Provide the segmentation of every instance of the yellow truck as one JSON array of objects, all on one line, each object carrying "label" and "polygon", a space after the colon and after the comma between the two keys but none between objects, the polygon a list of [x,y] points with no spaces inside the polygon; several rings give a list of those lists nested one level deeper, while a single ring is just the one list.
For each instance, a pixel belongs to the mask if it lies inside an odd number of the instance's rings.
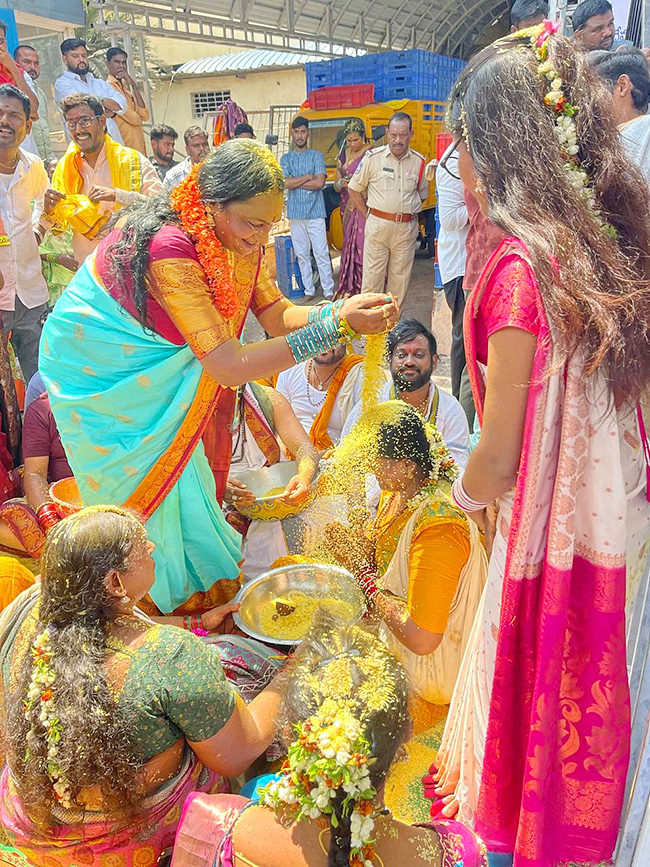
[{"label": "yellow truck", "polygon": [[[386,127],[391,116],[397,111],[404,111],[412,117],[414,133],[411,147],[425,156],[427,163],[436,156],[436,136],[444,130],[445,102],[402,99],[381,103],[373,103],[352,108],[329,109],[325,110],[301,109],[299,113],[308,119],[310,137],[309,146],[323,153],[328,175],[328,188],[335,181],[336,161],[343,143],[342,132],[345,125],[350,119],[360,119],[364,125],[367,139],[375,146],[385,144]],[[330,243],[337,249],[341,249],[343,236],[340,212],[332,198],[332,191],[326,188],[326,199],[328,203]],[[423,206],[424,211],[434,208],[436,202],[434,185],[432,181],[429,186],[429,195]]]}]

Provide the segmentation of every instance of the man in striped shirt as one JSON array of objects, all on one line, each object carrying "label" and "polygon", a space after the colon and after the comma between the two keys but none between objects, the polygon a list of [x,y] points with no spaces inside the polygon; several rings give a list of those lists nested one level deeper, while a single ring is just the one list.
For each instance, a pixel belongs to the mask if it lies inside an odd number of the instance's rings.
[{"label": "man in striped shirt", "polygon": [[324,297],[329,298],[333,296],[334,283],[326,231],[326,212],[323,191],[326,179],[326,169],[323,154],[308,147],[308,121],[305,117],[297,116],[290,127],[295,149],[281,156],[281,165],[288,191],[287,209],[293,246],[297,257],[306,296],[314,296],[315,292],[311,262],[311,252],[313,249]]}]

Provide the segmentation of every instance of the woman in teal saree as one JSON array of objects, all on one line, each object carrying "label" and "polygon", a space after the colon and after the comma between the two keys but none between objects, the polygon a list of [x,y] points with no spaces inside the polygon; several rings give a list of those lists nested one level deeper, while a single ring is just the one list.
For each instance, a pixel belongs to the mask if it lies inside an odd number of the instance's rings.
[{"label": "woman in teal saree", "polygon": [[[225,143],[168,197],[158,197],[134,207],[82,266],[48,318],[42,335],[40,368],[61,437],[85,505],[113,504],[131,507],[146,520],[148,536],[166,550],[156,558],[156,580],[151,592],[151,612],[196,614],[226,602],[238,592],[240,570],[240,537],[226,524],[219,504],[230,455],[233,386],[281,371],[356,333],[374,333],[391,326],[398,314],[391,295],[367,295],[317,308],[296,307],[284,298],[262,265],[262,247],[281,212],[284,181],[278,164],[267,149],[246,139]],[[249,308],[273,339],[245,346],[238,341]]]}]

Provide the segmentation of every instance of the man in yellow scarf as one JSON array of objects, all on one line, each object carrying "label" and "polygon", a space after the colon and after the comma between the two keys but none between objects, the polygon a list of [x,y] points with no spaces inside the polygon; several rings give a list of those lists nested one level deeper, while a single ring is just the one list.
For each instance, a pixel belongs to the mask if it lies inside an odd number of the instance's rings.
[{"label": "man in yellow scarf", "polygon": [[[147,158],[137,151],[115,142],[106,132],[106,118],[101,100],[91,94],[76,93],[64,98],[61,103],[65,124],[70,133],[72,140],[66,152],[57,165],[52,180],[53,188],[61,194],[58,198],[74,194],[86,196],[96,207],[99,213],[112,212],[136,199],[164,192],[157,172]],[[99,240],[97,236],[87,237],[76,229],[73,238],[74,257],[80,263],[94,250]]]}]

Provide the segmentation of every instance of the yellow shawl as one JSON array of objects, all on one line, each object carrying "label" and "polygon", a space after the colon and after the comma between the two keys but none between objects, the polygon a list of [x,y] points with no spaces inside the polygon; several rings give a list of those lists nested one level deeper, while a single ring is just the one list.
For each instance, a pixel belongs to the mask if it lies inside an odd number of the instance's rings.
[{"label": "yellow shawl", "polygon": [[[139,152],[115,142],[110,136],[106,135],[104,145],[108,164],[115,189],[116,188],[140,193],[142,184],[141,157]],[[54,189],[67,195],[80,193],[83,185],[83,178],[81,172],[82,152],[75,143],[71,142],[66,152],[57,165],[52,180],[52,185]],[[115,208],[121,207],[116,203]]]}]

